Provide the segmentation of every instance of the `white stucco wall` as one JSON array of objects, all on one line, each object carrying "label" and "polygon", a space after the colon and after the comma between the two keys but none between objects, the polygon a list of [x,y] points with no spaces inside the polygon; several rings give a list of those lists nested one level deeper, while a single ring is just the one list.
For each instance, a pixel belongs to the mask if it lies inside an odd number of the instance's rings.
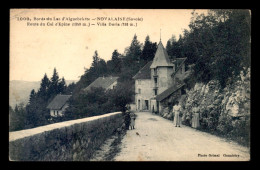
[{"label": "white stucco wall", "polygon": [[54,112],[54,110],[50,110],[50,115],[53,117],[55,117]]},{"label": "white stucco wall", "polygon": [[158,94],[162,93],[164,91],[170,87],[173,83],[173,81],[171,77],[171,75],[173,72],[173,68],[165,67],[158,67],[157,70],[158,78],[157,82],[158,80]]},{"label": "white stucco wall", "polygon": [[67,110],[65,109],[69,106],[67,102],[61,109],[62,110],[50,110],[50,115],[53,117],[63,116],[65,111]]},{"label": "white stucco wall", "polygon": [[[149,79],[137,79],[139,80],[135,80],[135,93],[136,93],[135,97],[136,109],[139,110],[147,110],[145,103],[145,100],[148,100],[148,110],[150,110],[151,109],[150,104],[151,106],[150,100],[153,96],[153,89],[151,84],[151,80]],[[139,89],[141,90],[141,94],[139,94]],[[140,101],[140,107],[138,107],[139,103],[139,99]]]}]

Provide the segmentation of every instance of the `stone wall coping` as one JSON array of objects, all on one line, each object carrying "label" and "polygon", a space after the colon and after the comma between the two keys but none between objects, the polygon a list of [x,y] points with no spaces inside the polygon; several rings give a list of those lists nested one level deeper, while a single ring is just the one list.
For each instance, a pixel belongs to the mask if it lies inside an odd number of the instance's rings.
[{"label": "stone wall coping", "polygon": [[90,117],[79,119],[62,122],[52,124],[38,127],[30,129],[23,130],[11,132],[9,132],[9,142],[17,140],[23,138],[35,135],[48,131],[52,131],[52,130],[61,128],[70,126],[81,123],[86,122],[87,122],[100,119],[102,118],[109,117],[115,115],[123,113],[121,112],[112,112],[114,113],[109,113],[97,116]]}]

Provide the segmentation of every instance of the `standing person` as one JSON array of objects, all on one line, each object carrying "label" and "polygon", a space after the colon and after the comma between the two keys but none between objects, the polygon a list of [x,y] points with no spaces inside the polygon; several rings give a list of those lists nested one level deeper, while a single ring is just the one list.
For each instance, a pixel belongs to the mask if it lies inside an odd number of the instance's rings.
[{"label": "standing person", "polygon": [[178,101],[175,102],[177,103],[173,106],[174,116],[174,120],[173,124],[174,124],[176,128],[177,126],[180,127],[180,123],[181,121],[180,116],[180,112],[181,106],[180,106]]},{"label": "standing person", "polygon": [[193,110],[192,119],[192,126],[193,128],[197,128],[200,127],[199,119],[200,117],[198,105],[197,103],[193,103],[195,104],[192,106],[194,106]]},{"label": "standing person", "polygon": [[134,128],[135,124],[135,122],[136,116],[132,111],[130,114],[131,121],[130,125],[131,131],[132,129],[136,129]]},{"label": "standing person", "polygon": [[128,107],[125,112],[125,117],[124,115],[125,122],[125,126],[126,130],[129,130],[130,120],[131,122],[130,114],[130,110],[129,112]]}]

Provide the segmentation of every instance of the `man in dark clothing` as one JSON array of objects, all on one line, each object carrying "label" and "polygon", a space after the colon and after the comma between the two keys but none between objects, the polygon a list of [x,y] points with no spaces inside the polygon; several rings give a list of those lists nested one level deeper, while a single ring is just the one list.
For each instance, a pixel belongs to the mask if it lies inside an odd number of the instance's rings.
[{"label": "man in dark clothing", "polygon": [[124,117],[125,129],[128,130],[129,130],[130,123],[131,119],[130,114],[130,106],[125,106],[125,108],[124,106],[122,110]]},{"label": "man in dark clothing", "polygon": [[126,130],[130,130],[129,129],[131,118],[130,117],[130,113],[131,112],[127,111],[125,113],[125,126]]}]

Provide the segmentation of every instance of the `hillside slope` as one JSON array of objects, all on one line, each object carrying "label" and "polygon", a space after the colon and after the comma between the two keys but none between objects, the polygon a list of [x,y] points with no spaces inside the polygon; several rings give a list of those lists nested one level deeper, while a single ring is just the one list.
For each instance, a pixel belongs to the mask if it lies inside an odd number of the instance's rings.
[{"label": "hillside slope", "polygon": [[[9,83],[9,105],[13,107],[14,108],[16,104],[22,103],[27,104],[29,100],[29,96],[32,89],[33,89],[36,91],[38,91],[41,82],[39,81],[29,81],[15,80],[11,80]],[[67,85],[68,85],[73,82],[76,82],[76,80],[65,80]]]}]

